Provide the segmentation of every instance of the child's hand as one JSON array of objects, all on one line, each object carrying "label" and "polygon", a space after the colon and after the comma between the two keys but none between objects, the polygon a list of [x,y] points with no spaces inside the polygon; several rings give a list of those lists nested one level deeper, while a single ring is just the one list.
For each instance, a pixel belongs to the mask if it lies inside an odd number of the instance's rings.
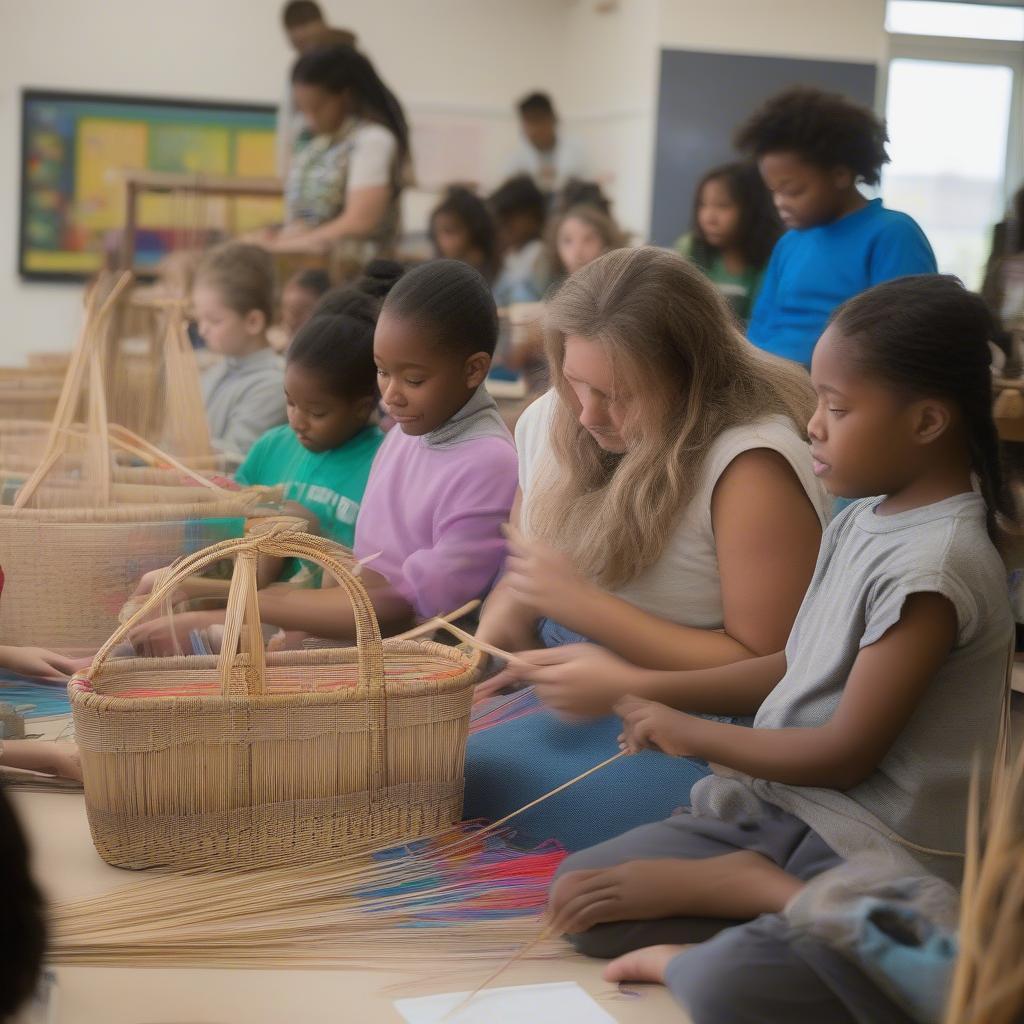
[{"label": "child's hand", "polygon": [[45,649],[34,647],[20,647],[6,646],[0,648],[0,667],[21,675],[36,678],[58,680],[71,676],[76,670],[76,661]]},{"label": "child's hand", "polygon": [[170,570],[170,567],[163,567],[146,572],[139,581],[131,597],[144,597],[149,595],[155,589]]},{"label": "child's hand", "polygon": [[581,596],[592,588],[579,574],[568,557],[540,541],[527,540],[510,525],[506,530],[508,538],[509,551],[502,583],[519,603],[531,609],[536,617],[545,616],[562,623],[579,609]]},{"label": "child's hand", "polygon": [[630,696],[622,699],[615,705],[615,712],[623,720],[623,731],[619,737],[619,748],[632,754],[644,749],[654,749],[673,756],[693,756],[693,723],[700,721],[692,716],[656,702]]},{"label": "child's hand", "polygon": [[517,658],[528,664],[512,663],[487,684],[493,692],[525,681],[533,683],[535,691],[542,701],[555,712],[576,716],[595,717],[611,714],[615,705],[630,689],[630,682],[637,672],[635,667],[604,649],[592,644],[577,644],[517,654]]},{"label": "child's hand", "polygon": [[11,767],[74,780],[81,781],[82,777],[80,758],[77,746],[72,743],[30,740],[13,740],[3,743],[3,763]]},{"label": "child's hand", "polygon": [[193,653],[189,633],[223,622],[225,615],[223,610],[183,612],[170,616],[164,616],[141,623],[130,632],[129,639],[137,652],[153,657],[162,657]]},{"label": "child's hand", "polygon": [[77,781],[82,781],[82,775],[81,762],[78,747],[72,743],[35,741],[38,746],[44,749],[39,752],[41,757],[38,768],[33,769],[45,774]]},{"label": "child's hand", "polygon": [[671,916],[676,912],[675,900],[685,907],[686,862],[678,859],[631,861],[606,869],[569,872],[558,879],[552,890],[548,910],[549,918],[560,933],[578,934],[604,922],[656,919]]}]

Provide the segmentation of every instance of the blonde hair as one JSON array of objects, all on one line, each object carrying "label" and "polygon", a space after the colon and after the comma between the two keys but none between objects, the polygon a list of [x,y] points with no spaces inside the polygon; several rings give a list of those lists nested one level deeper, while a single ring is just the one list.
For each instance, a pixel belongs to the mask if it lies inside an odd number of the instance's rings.
[{"label": "blonde hair", "polygon": [[273,317],[274,295],[274,269],[271,257],[265,249],[252,243],[228,242],[211,249],[203,258],[196,271],[194,286],[205,285],[219,291],[225,304],[237,313],[243,316],[254,310],[264,313],[268,326]]},{"label": "blonde hair", "polygon": [[[705,458],[714,441],[727,429],[778,414],[788,417],[802,437],[816,401],[804,370],[758,351],[742,337],[722,296],[697,268],[677,254],[652,247],[613,250],[569,277],[547,306],[545,321],[546,344],[554,388],[558,392],[549,435],[558,470],[542,480],[526,511],[529,532],[568,554],[580,572],[605,587],[619,587],[658,561],[700,480]],[[616,392],[634,397],[622,428],[629,447],[621,456],[604,452],[579,422],[575,397],[562,372],[566,336],[580,337],[602,345],[612,364]]]},{"label": "blonde hair", "polygon": [[593,205],[579,204],[571,207],[557,218],[548,233],[547,250],[549,265],[554,271],[555,277],[563,277],[569,274],[558,253],[558,233],[564,223],[570,220],[579,220],[595,230],[602,240],[606,252],[625,247],[629,244],[628,238],[610,214]]}]

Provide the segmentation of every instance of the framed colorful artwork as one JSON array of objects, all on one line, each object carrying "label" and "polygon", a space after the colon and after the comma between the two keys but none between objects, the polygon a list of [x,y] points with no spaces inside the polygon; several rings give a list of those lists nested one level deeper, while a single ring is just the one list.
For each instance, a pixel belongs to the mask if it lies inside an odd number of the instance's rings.
[{"label": "framed colorful artwork", "polygon": [[[104,265],[108,254],[117,250],[125,224],[126,177],[134,172],[161,172],[168,175],[266,179],[275,175],[275,107],[269,106],[26,89],[22,93],[21,193],[18,270],[24,278],[65,280],[89,278]],[[136,213],[134,244],[136,267],[152,269],[189,234],[202,234],[204,243],[222,234],[249,230],[282,220],[281,199],[264,196],[226,197],[190,196],[179,191],[141,195]]]}]

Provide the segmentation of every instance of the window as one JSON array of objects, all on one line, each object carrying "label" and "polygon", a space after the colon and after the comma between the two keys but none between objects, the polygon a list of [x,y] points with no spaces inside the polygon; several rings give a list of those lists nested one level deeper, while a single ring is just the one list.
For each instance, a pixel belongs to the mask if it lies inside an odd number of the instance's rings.
[{"label": "window", "polygon": [[887,206],[910,213],[921,225],[934,248],[940,271],[960,276],[970,288],[980,285],[995,223],[1002,219],[1007,201],[1024,176],[1024,7],[945,2],[941,0],[889,0],[887,7],[890,59],[885,101],[891,163],[883,170],[882,191]]},{"label": "window", "polygon": [[942,0],[889,0],[887,5],[886,28],[890,33],[1013,41],[1024,41],[1024,7],[1016,7],[946,2]]},{"label": "window", "polygon": [[891,61],[886,109],[891,162],[883,172],[883,189],[886,205],[911,214],[923,227],[935,251],[940,270],[957,274],[970,287],[978,287],[987,257],[991,226],[1000,220],[1003,212],[1007,142],[1014,72],[1007,66],[898,59]]}]

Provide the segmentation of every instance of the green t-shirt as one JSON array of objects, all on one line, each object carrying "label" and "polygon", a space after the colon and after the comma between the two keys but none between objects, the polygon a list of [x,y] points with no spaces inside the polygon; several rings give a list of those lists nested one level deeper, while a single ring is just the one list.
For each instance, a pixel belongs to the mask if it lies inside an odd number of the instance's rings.
[{"label": "green t-shirt", "polygon": [[285,485],[285,499],[300,503],[316,515],[323,536],[351,548],[353,544],[355,525],[373,460],[384,436],[377,426],[367,426],[341,447],[322,452],[311,452],[302,446],[289,426],[285,425],[269,430],[257,440],[236,474],[236,480],[245,485]]},{"label": "green t-shirt", "polygon": [[[738,274],[731,273],[725,266],[722,255],[717,253],[708,267],[701,267],[705,274],[720,290],[739,319],[745,324],[749,321],[754,304],[762,284],[765,269],[746,268]],[[693,236],[687,233],[676,242],[675,248],[682,255],[693,262],[692,248]]]}]

